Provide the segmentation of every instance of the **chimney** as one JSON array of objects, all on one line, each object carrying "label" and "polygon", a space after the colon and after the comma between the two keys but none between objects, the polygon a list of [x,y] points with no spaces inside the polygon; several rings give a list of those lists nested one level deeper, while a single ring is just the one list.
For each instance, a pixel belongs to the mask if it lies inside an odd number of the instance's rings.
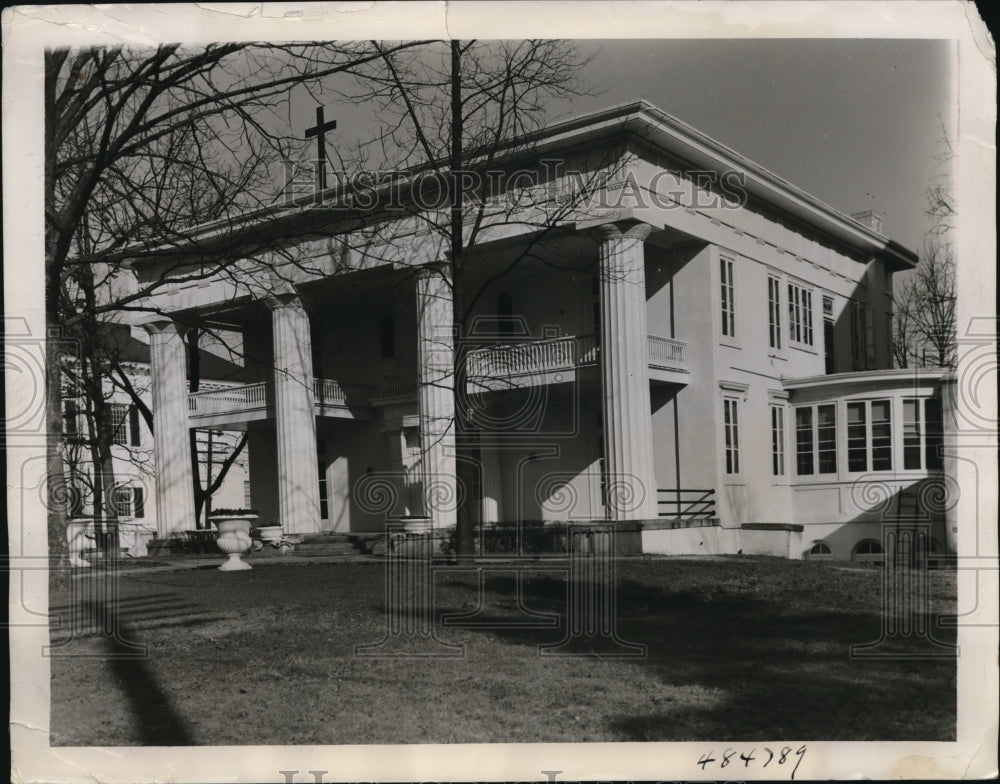
[{"label": "chimney", "polygon": [[872,210],[867,210],[861,212],[851,213],[851,218],[866,226],[879,234],[883,234],[883,215]]}]

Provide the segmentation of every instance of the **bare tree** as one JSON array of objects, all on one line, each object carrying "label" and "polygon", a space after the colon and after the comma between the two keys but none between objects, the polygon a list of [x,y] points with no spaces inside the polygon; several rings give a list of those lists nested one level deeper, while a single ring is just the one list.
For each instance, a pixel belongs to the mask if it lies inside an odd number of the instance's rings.
[{"label": "bare tree", "polygon": [[914,321],[914,313],[917,307],[915,288],[910,280],[905,280],[895,286],[892,331],[892,355],[894,366],[898,368],[907,368],[917,361],[914,355],[914,342],[916,338],[916,327]]},{"label": "bare tree", "polygon": [[[453,293],[453,321],[459,328],[451,384],[456,391],[467,388],[464,326],[481,294],[468,290],[466,271],[490,229],[503,222],[525,226],[525,245],[494,280],[533,256],[575,216],[589,189],[586,182],[574,198],[553,199],[551,193],[504,201],[504,191],[516,189],[481,175],[532,156],[532,137],[544,124],[550,99],[585,93],[577,80],[583,61],[568,43],[556,41],[481,42],[448,41],[314,46],[222,45],[188,49],[172,46],[139,52],[123,49],[49,52],[46,59],[46,275],[49,323],[73,331],[96,319],[119,321],[132,312],[151,312],[155,293],[167,285],[221,278],[267,290],[294,282],[310,261],[293,251],[302,229],[278,219],[304,206],[277,202],[272,164],[302,158],[302,145],[271,129],[284,125],[277,117],[288,109],[289,90],[337,74],[355,77],[354,89],[336,88],[355,107],[369,106],[379,115],[379,131],[355,150],[337,150],[338,157],[359,166],[378,157],[382,167],[436,175],[410,187],[441,191],[441,208],[404,207],[405,217],[437,239],[447,268],[441,271]],[[332,243],[353,241],[363,253],[401,243],[399,214],[356,209],[361,228],[352,241],[344,238],[344,211],[329,229]],[[469,426],[462,406],[457,404],[455,428],[463,450]],[[58,441],[59,395],[48,396],[54,438]],[[62,539],[62,523],[55,508],[49,522],[53,542]],[[134,275],[127,258],[148,257],[154,261]],[[459,538],[464,553],[471,548],[471,527],[462,525]],[[81,309],[79,292],[89,284],[97,294]],[[128,379],[112,366],[108,374],[129,391]],[[150,410],[136,398],[135,404],[151,422]],[[85,237],[86,252],[68,251]],[[620,153],[607,152],[608,162],[620,164]]]},{"label": "bare tree", "polygon": [[[467,468],[476,464],[474,429],[462,402],[468,381],[466,356],[473,340],[466,326],[486,286],[469,287],[468,268],[478,256],[488,231],[501,224],[519,224],[527,239],[502,270],[487,281],[487,286],[537,254],[578,210],[590,180],[573,199],[553,200],[551,191],[503,202],[505,183],[486,174],[513,163],[522,165],[533,160],[533,136],[548,120],[546,109],[554,99],[585,94],[588,89],[578,81],[584,61],[570,43],[552,40],[496,41],[450,41],[396,52],[374,41],[383,58],[359,73],[360,92],[342,96],[353,103],[373,102],[383,120],[377,140],[380,153],[394,169],[432,173],[442,196],[439,210],[410,207],[415,224],[438,239],[442,260],[448,260],[441,274],[450,290],[455,337],[451,383],[456,397],[454,428],[460,481],[468,482]],[[457,538],[460,558],[473,552],[473,517],[459,509]],[[620,163],[620,154],[609,154],[605,164]],[[399,231],[399,222],[383,224],[388,232]],[[392,245],[393,238],[384,234],[378,238],[383,245]]]},{"label": "bare tree", "polygon": [[[947,170],[931,183],[925,194],[926,203],[925,212],[930,224],[921,247],[917,267],[896,285],[893,323],[893,356],[898,367],[925,366],[953,367],[956,362],[956,333],[955,310],[956,284],[955,261],[951,235],[952,226],[956,211],[950,178]],[[942,149],[937,158],[939,166],[948,167],[953,157],[953,151],[947,135],[942,134]]]},{"label": "bare tree", "polygon": [[[150,296],[166,284],[205,278],[234,263],[223,244],[203,249],[199,265],[190,265],[193,227],[210,221],[227,226],[251,210],[267,208],[274,199],[273,164],[294,156],[301,143],[274,129],[283,127],[292,88],[315,85],[324,77],[347,72],[385,54],[362,45],[315,45],[215,44],[201,47],[161,46],[154,49],[102,48],[45,52],[45,271],[48,332],[79,341],[97,380],[114,375],[100,360],[98,322],[120,321],[127,312],[146,310]],[[63,477],[61,403],[61,376],[66,364],[57,340],[49,340],[47,362],[48,476]],[[128,270],[124,259],[138,246],[163,252],[185,248],[148,278],[140,280]],[[65,552],[65,507],[49,504],[49,538],[53,556]],[[98,441],[107,441],[110,426],[103,405],[93,407]]]}]

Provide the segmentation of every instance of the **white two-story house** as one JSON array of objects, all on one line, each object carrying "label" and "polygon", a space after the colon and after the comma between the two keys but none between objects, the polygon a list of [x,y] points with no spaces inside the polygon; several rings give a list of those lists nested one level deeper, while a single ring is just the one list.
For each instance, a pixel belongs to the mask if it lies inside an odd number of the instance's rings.
[{"label": "white two-story house", "polygon": [[[189,248],[137,249],[131,266],[142,281],[181,267],[209,272],[157,294],[154,305],[165,315],[145,323],[151,349],[158,533],[163,537],[193,528],[188,431],[203,428],[248,432],[251,505],[292,533],[381,531],[387,519],[407,520],[414,529],[447,531],[463,513],[482,523],[613,520],[631,549],[662,553],[753,552],[796,557],[871,557],[879,554],[886,525],[922,525],[931,548],[948,549],[954,533],[939,495],[951,381],[945,371],[891,369],[892,274],[914,267],[916,256],[883,235],[878,215],[847,216],[646,102],[636,102],[551,126],[500,158],[505,171],[523,173],[495,188],[481,215],[470,209],[466,232],[479,232],[455,292],[445,234],[428,227],[441,213],[420,204],[416,173],[402,192],[375,189],[348,205],[344,189],[256,214],[237,224],[203,226]],[[183,329],[199,323],[231,337],[238,357],[225,389],[188,394]],[[464,356],[462,388],[456,389],[452,360]],[[455,405],[462,407],[468,426],[455,426]],[[463,318],[454,324],[456,294]]]}]

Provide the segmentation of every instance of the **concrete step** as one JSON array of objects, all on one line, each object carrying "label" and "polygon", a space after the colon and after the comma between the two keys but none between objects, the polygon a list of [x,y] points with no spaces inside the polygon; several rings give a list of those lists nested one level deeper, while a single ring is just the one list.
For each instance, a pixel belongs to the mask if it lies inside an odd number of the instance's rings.
[{"label": "concrete step", "polygon": [[336,555],[365,555],[364,551],[352,536],[341,533],[322,533],[304,535],[301,541],[295,544],[292,552],[296,555],[306,557]]},{"label": "concrete step", "polygon": [[331,546],[312,544],[300,544],[295,546],[291,552],[298,556],[308,557],[313,556],[342,555],[364,555],[362,551],[350,545],[342,546]]},{"label": "concrete step", "polygon": [[318,543],[322,544],[341,543],[351,543],[353,538],[350,535],[341,533],[319,533],[317,534],[306,534],[301,536],[301,543]]}]

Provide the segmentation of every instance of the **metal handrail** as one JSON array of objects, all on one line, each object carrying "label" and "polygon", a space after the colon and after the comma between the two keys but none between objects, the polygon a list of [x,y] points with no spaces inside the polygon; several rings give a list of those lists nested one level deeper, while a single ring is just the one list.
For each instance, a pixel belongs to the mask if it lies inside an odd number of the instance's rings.
[{"label": "metal handrail", "polygon": [[[678,489],[658,489],[658,494],[671,494],[675,498],[658,499],[658,506],[673,505],[677,508],[673,511],[658,511],[658,517],[690,518],[713,517],[715,513],[715,489],[700,489],[680,488]],[[689,497],[695,494],[699,494],[696,498]]]}]

